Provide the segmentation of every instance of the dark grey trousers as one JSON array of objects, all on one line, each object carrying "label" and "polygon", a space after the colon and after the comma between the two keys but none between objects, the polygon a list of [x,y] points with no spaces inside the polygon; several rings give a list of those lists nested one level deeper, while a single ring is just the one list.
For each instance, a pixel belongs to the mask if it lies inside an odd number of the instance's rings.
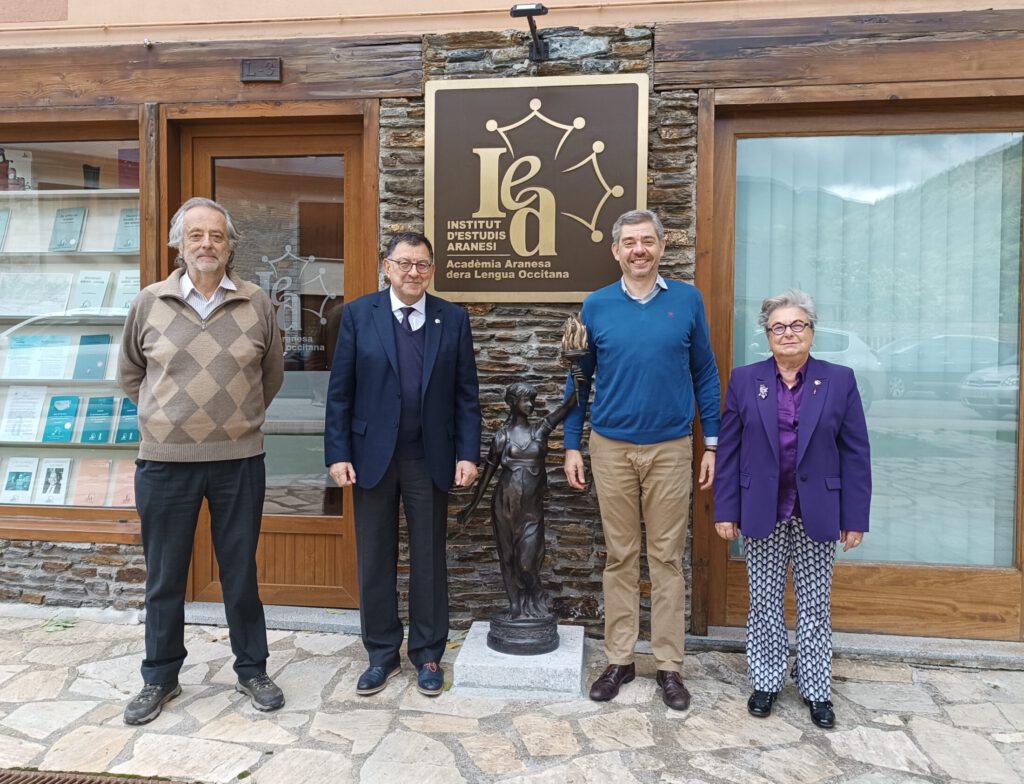
[{"label": "dark grey trousers", "polygon": [[176,682],[187,653],[184,643],[184,603],[197,519],[204,497],[210,508],[212,539],[219,568],[236,674],[245,679],[265,671],[268,650],[263,606],[259,597],[255,556],[259,537],[265,488],[264,455],[244,459],[193,463],[138,460],[135,481],[137,506],[141,519],[142,537],[147,569],[146,594],[146,653],[141,669],[145,684],[167,684]]}]

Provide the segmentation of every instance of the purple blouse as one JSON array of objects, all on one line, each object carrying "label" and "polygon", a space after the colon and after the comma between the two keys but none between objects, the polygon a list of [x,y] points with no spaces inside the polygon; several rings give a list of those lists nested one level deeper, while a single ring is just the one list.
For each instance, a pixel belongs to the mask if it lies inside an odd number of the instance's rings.
[{"label": "purple blouse", "polygon": [[800,516],[800,507],[796,479],[799,415],[803,395],[806,364],[797,373],[795,384],[791,390],[783,380],[781,373],[777,373],[777,404],[780,464],[778,506],[776,520],[787,520],[794,516]]}]

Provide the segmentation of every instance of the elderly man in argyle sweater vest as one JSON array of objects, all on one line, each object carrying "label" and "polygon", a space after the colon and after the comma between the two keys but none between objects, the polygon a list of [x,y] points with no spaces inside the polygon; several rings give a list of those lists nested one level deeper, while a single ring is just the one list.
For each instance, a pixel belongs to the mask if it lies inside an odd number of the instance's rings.
[{"label": "elderly man in argyle sweater vest", "polygon": [[177,679],[187,653],[184,644],[184,597],[198,514],[204,497],[209,505],[212,537],[218,563],[239,691],[248,695],[257,710],[272,711],[285,704],[282,692],[265,673],[268,650],[263,607],[259,597],[255,559],[265,491],[263,425],[267,408],[283,383],[283,350],[271,302],[259,287],[235,276],[230,268],[239,236],[226,209],[207,198],[188,199],[172,219],[169,244],[179,250],[178,269],[166,280],[146,287],[133,302],[127,318],[119,358],[118,381],[127,396],[137,404],[141,439],[135,485],[147,570],[146,597],[146,651],[141,670],[145,686],[125,709],[124,722],[141,725],[157,717],[165,703],[182,692]]}]

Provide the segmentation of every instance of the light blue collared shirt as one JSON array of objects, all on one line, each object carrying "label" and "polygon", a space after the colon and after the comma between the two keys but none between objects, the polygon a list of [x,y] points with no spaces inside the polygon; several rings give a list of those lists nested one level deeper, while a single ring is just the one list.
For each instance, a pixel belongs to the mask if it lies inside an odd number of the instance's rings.
[{"label": "light blue collared shirt", "polygon": [[623,292],[629,297],[640,304],[646,304],[653,300],[660,290],[666,290],[668,286],[660,274],[656,276],[655,284],[649,293],[642,298],[634,296],[629,290],[626,284],[625,277],[621,278],[621,284]]}]

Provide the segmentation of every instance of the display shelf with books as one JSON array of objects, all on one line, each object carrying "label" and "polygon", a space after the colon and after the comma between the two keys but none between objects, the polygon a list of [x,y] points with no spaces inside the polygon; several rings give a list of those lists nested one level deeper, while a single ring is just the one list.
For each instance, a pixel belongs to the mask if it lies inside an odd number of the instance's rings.
[{"label": "display shelf with books", "polygon": [[[4,508],[48,506],[59,507],[130,508],[134,503],[131,480],[139,442],[137,410],[117,385],[115,376],[125,317],[121,309],[81,307],[61,312],[30,316],[0,332],[0,517]],[[85,298],[91,290],[112,288],[120,274],[78,275],[72,290]]]},{"label": "display shelf with books", "polygon": [[0,191],[0,325],[14,323],[28,316],[60,314],[82,308],[112,308],[124,312],[139,289],[140,212],[138,190],[129,188]]}]

